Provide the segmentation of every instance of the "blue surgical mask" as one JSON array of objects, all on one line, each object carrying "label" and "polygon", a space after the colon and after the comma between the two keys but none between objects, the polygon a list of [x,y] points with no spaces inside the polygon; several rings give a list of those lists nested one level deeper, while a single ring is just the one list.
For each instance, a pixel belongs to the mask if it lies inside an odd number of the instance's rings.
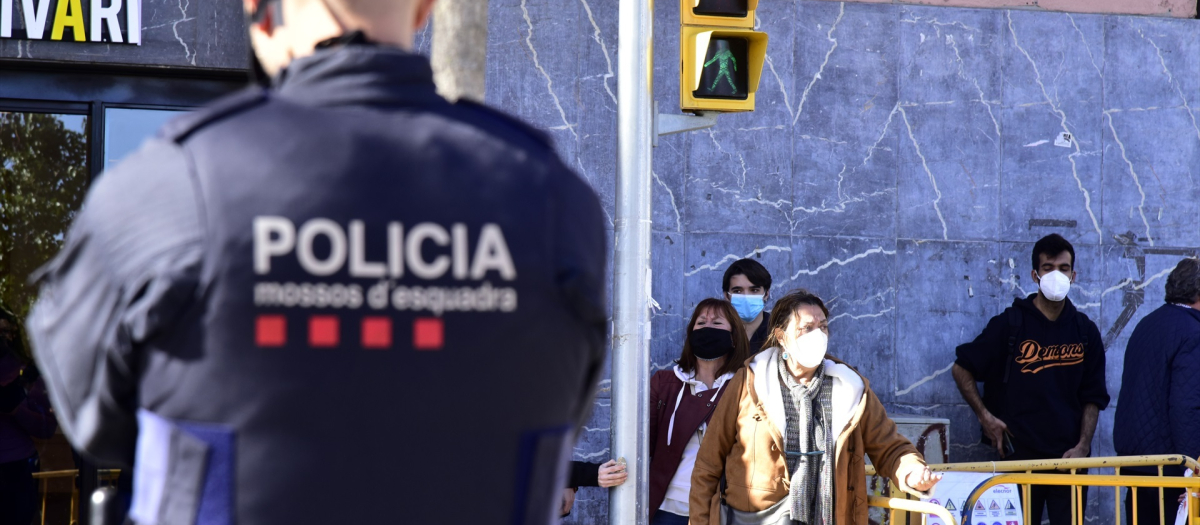
[{"label": "blue surgical mask", "polygon": [[764,296],[757,295],[731,294],[730,302],[737,312],[741,320],[745,322],[753,321],[763,310],[765,306]]}]

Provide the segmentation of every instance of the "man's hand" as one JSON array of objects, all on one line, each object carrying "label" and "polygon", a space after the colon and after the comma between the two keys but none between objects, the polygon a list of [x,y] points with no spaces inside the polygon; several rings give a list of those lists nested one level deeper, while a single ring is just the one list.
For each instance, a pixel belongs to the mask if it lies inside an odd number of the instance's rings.
[{"label": "man's hand", "polygon": [[575,499],[576,489],[566,488],[563,491],[563,501],[562,505],[561,516],[567,516],[571,511],[573,507],[573,503]]},{"label": "man's hand", "polygon": [[1001,458],[1005,457],[1004,447],[1003,446],[1004,436],[1007,431],[1007,425],[989,412],[984,412],[979,419],[984,433],[992,442],[996,448]]},{"label": "man's hand", "polygon": [[601,488],[609,488],[621,485],[626,481],[628,476],[625,465],[621,465],[614,460],[610,460],[599,467],[598,478],[598,483]]},{"label": "man's hand", "polygon": [[1081,444],[1066,451],[1062,457],[1065,459],[1070,458],[1086,458],[1090,453],[1090,446],[1083,444]]},{"label": "man's hand", "polygon": [[933,488],[942,478],[944,474],[934,474],[928,467],[922,466],[918,466],[907,473],[904,478],[905,483],[911,488],[920,492],[925,492]]}]

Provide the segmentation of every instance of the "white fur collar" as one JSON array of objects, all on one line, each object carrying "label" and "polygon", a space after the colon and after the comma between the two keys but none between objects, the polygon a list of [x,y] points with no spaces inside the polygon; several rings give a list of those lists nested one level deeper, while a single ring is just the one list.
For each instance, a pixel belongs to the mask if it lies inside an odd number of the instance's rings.
[{"label": "white fur collar", "polygon": [[[786,420],[777,372],[779,353],[778,347],[759,352],[749,363],[749,367],[755,376],[752,387],[757,397],[766,410],[767,416],[781,436],[785,436],[784,432]],[[836,430],[838,436],[845,431],[865,393],[865,383],[857,373],[845,365],[826,359],[824,363],[824,373],[833,380],[832,403],[832,428]]]}]

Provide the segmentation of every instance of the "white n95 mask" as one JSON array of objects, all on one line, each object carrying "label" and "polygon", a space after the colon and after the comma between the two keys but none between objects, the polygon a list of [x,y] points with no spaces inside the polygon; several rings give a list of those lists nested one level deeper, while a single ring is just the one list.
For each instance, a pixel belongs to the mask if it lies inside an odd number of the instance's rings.
[{"label": "white n95 mask", "polygon": [[1048,300],[1054,302],[1058,302],[1062,301],[1067,297],[1071,284],[1070,278],[1060,271],[1055,270],[1040,277],[1039,287],[1044,297]]}]

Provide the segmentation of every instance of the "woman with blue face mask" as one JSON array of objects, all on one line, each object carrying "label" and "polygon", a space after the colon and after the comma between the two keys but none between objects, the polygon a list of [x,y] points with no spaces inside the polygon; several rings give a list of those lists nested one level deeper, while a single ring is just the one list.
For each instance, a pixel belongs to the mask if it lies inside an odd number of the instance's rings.
[{"label": "woman with blue face mask", "polygon": [[768,334],[768,327],[770,323],[770,313],[763,310],[769,298],[772,279],[770,274],[763,265],[752,259],[737,260],[726,271],[723,278],[723,292],[736,311],[748,338],[752,355],[762,350]]}]

